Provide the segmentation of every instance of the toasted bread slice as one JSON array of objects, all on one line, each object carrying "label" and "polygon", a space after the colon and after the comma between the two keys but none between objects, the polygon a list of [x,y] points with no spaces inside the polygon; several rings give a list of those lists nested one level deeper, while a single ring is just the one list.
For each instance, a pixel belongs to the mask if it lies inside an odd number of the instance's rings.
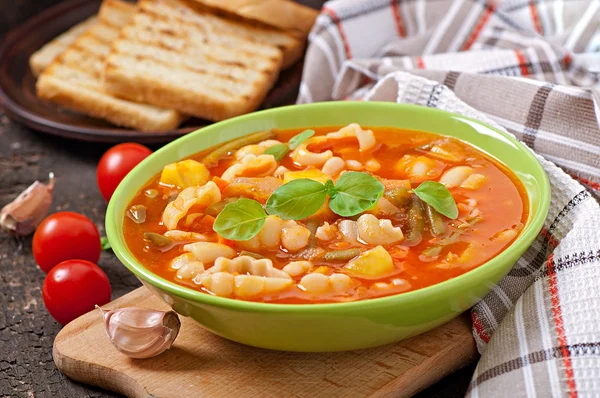
[{"label": "toasted bread slice", "polygon": [[183,113],[214,121],[221,120],[256,110],[277,78],[282,60],[282,53],[277,46],[251,39],[234,31],[220,28],[225,22],[215,22],[213,17],[206,17],[200,21],[183,23],[176,17],[172,16],[177,10],[168,11],[164,8],[185,8],[184,15],[192,12],[185,3],[175,0],[141,0],[138,4],[138,10],[130,23],[122,30],[119,38],[113,43],[111,53],[107,60],[104,76],[105,88],[120,97],[164,107],[171,107]]},{"label": "toasted bread slice", "polygon": [[309,33],[313,26],[319,13],[317,10],[301,5],[293,1],[282,0],[192,0],[203,6],[217,11],[276,28],[283,31],[288,32],[303,40],[307,38]]},{"label": "toasted bread slice", "polygon": [[93,16],[79,23],[47,43],[33,54],[31,56],[29,60],[30,67],[34,76],[37,76],[52,63],[52,61],[86,31],[95,24],[97,17]]},{"label": "toasted bread slice", "polygon": [[106,92],[102,83],[105,61],[111,49],[111,42],[118,37],[121,27],[127,24],[134,11],[134,6],[119,0],[104,0],[97,22],[67,48],[39,77],[36,88],[39,97],[59,104],[71,110],[110,121],[114,124],[144,131],[155,131],[172,129],[178,126],[184,118],[176,111],[119,99]]},{"label": "toasted bread slice", "polygon": [[[199,6],[194,0],[173,1],[164,0],[159,2],[148,2],[140,4],[141,12],[149,14],[156,18],[167,21],[200,26],[207,26],[216,32],[225,32],[237,35],[247,39],[277,46],[283,53],[282,69],[284,69],[296,63],[303,55],[305,40],[298,38],[293,35],[268,26],[254,24],[240,18],[235,21],[215,15],[214,10]],[[183,3],[186,7],[177,6]]]}]

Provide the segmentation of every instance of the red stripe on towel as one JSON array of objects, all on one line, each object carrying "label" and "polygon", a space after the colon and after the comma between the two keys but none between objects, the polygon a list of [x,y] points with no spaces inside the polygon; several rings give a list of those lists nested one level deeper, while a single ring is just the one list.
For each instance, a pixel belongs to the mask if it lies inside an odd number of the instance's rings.
[{"label": "red stripe on towel", "polygon": [[486,7],[486,10],[479,22],[473,31],[471,37],[467,40],[463,46],[462,50],[464,51],[469,50],[480,34],[486,24],[493,13],[495,9],[493,4]]},{"label": "red stripe on towel", "polygon": [[529,7],[532,19],[536,32],[541,34],[542,32],[540,20],[537,11],[535,1],[532,0],[529,5]]},{"label": "red stripe on towel", "polygon": [[471,317],[473,324],[474,327],[477,334],[487,345],[488,341],[489,343],[490,337],[486,332],[481,323],[480,319],[479,319],[474,311],[471,312]]},{"label": "red stripe on towel", "polygon": [[575,382],[573,368],[570,353],[567,342],[559,296],[558,291],[557,276],[554,266],[553,255],[550,255],[547,261],[549,288],[551,297],[553,317],[556,328],[558,341],[562,356],[563,365],[565,369],[565,373],[569,392],[569,397],[574,398],[578,396]]},{"label": "red stripe on towel", "polygon": [[526,61],[524,56],[520,51],[516,50],[514,50],[514,52],[517,58],[522,75],[523,76],[528,76],[528,70],[526,65]]},{"label": "red stripe on towel", "polygon": [[343,29],[341,21],[337,15],[331,8],[323,7],[322,11],[330,16],[332,20],[336,25],[340,34],[341,38],[343,42],[346,56],[347,60],[352,58],[351,51],[349,46],[348,41]]},{"label": "red stripe on towel", "polygon": [[391,6],[398,33],[399,37],[405,37],[406,33],[399,6],[399,1],[397,0],[391,0]]}]

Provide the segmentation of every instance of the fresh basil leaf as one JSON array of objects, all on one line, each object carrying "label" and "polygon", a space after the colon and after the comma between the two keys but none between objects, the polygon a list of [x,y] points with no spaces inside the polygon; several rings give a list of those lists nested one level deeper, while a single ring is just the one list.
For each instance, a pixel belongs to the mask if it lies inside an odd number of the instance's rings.
[{"label": "fresh basil leaf", "polygon": [[264,224],[267,216],[261,204],[254,200],[241,198],[236,201],[226,205],[216,218],[213,227],[214,231],[224,238],[232,240],[243,241],[248,240],[256,236]]},{"label": "fresh basil leaf", "polygon": [[346,172],[340,176],[335,185],[336,194],[329,200],[329,207],[337,214],[344,217],[354,216],[373,207],[381,197],[384,191],[384,187],[382,183],[369,174],[360,172]]},{"label": "fresh basil leaf", "polygon": [[101,237],[101,246],[102,250],[106,250],[105,251],[113,249],[107,237]]},{"label": "fresh basil leaf", "polygon": [[325,189],[328,196],[333,197],[334,197],[337,192],[335,188],[334,184],[332,180],[327,180],[325,184]]},{"label": "fresh basil leaf", "polygon": [[324,185],[316,181],[308,179],[298,179],[289,182],[274,191],[267,201],[266,208],[267,212],[272,215],[276,215],[285,220],[300,220],[310,216],[317,212],[325,202],[326,198],[326,191]]},{"label": "fresh basil leaf", "polygon": [[278,144],[268,148],[268,149],[263,153],[273,155],[276,161],[279,161],[285,157],[289,151],[288,145],[284,144]]},{"label": "fresh basil leaf", "polygon": [[309,129],[302,132],[291,138],[288,143],[290,151],[295,149],[303,143],[301,142],[303,142],[311,137],[315,134],[314,130]]},{"label": "fresh basil leaf", "polygon": [[414,191],[419,198],[443,215],[451,219],[456,219],[458,216],[458,209],[455,201],[452,195],[446,187],[446,186],[438,182],[432,181],[425,181],[418,186]]}]

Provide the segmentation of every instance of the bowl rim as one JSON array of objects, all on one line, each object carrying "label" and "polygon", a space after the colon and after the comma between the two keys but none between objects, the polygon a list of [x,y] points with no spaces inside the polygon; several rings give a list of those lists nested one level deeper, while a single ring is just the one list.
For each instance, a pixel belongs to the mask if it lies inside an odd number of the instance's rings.
[{"label": "bowl rim", "polygon": [[[458,114],[438,109],[409,104],[403,104],[391,102],[356,102],[333,101],[327,102],[285,106],[261,111],[233,118],[202,128],[177,139],[161,148],[138,164],[123,180],[116,189],[108,205],[105,221],[106,232],[113,251],[126,268],[142,281],[179,298],[200,304],[240,311],[265,312],[325,313],[331,311],[368,309],[373,306],[398,305],[422,300],[433,294],[438,294],[458,288],[470,279],[478,279],[482,275],[497,267],[516,250],[525,246],[525,250],[529,247],[542,228],[550,206],[550,185],[546,172],[531,150],[511,135],[478,120]],[[120,240],[115,214],[119,202],[135,185],[137,191],[144,185],[136,183],[138,174],[157,157],[162,153],[170,151],[202,136],[248,120],[269,116],[290,108],[302,108],[307,110],[324,107],[334,109],[341,107],[353,108],[357,106],[377,109],[402,107],[421,112],[431,112],[472,122],[490,129],[499,134],[521,149],[525,149],[523,153],[541,173],[543,180],[538,182],[540,189],[538,210],[530,219],[524,230],[513,243],[496,256],[477,267],[461,275],[436,284],[412,291],[388,296],[348,302],[304,304],[290,304],[255,302],[215,296],[180,285],[158,276],[138,261],[128,249],[124,241]]]}]

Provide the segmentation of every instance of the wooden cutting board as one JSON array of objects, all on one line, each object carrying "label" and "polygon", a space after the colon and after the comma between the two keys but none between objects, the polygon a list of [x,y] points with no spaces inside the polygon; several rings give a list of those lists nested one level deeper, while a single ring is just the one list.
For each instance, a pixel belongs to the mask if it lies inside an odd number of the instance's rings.
[{"label": "wooden cutting board", "polygon": [[[272,351],[245,346],[214,335],[200,327],[191,319],[182,317],[182,326],[179,335],[171,349],[156,358],[141,360],[130,359],[116,351],[106,335],[100,312],[93,311],[68,324],[57,336],[54,343],[53,356],[57,367],[70,378],[133,397],[284,397],[397,397],[410,396],[475,360],[477,355],[468,317],[464,315],[428,333],[397,343],[372,349],[335,353],[300,353]],[[103,307],[110,308],[133,306],[164,310],[169,310],[168,306],[143,286]]]}]

